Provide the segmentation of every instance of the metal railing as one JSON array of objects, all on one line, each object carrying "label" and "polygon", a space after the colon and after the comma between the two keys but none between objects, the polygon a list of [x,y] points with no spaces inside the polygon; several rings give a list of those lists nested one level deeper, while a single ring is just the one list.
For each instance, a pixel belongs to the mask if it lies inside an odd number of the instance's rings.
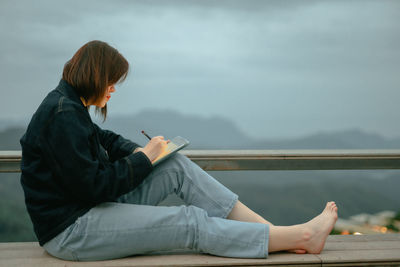
[{"label": "metal railing", "polygon": [[[386,149],[382,150],[184,150],[180,152],[188,157],[206,171],[258,170],[339,170],[396,169],[400,169],[400,149]],[[20,172],[21,151],[0,151],[0,172]]]}]

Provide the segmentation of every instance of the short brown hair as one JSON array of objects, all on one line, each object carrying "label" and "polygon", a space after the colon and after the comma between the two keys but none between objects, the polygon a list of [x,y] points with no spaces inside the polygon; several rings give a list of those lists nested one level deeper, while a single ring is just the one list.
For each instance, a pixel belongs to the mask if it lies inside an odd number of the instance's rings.
[{"label": "short brown hair", "polygon": [[[128,73],[129,67],[128,61],[114,48],[102,41],[95,40],[87,43],[80,48],[69,61],[65,64],[62,78],[76,89],[79,96],[83,97],[87,101],[96,101],[104,96],[107,87],[118,82],[124,81]],[[96,107],[96,113],[101,113],[105,121],[107,113],[107,105],[102,108]]]}]

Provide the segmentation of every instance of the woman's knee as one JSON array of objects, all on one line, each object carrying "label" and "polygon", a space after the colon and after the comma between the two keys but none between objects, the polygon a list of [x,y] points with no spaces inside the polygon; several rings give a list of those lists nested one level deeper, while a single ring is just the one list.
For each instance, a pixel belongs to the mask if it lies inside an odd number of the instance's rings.
[{"label": "woman's knee", "polygon": [[180,164],[183,165],[187,165],[192,163],[192,161],[186,156],[180,153],[176,153],[174,156],[175,161]]},{"label": "woman's knee", "polygon": [[173,168],[179,170],[188,168],[190,164],[192,164],[191,160],[184,155],[180,154],[181,153],[177,153],[171,157],[161,164],[160,166],[163,166],[167,168]]},{"label": "woman's knee", "polygon": [[187,214],[188,218],[194,218],[198,219],[196,220],[197,222],[202,219],[203,219],[208,216],[207,211],[203,209],[193,205],[188,205],[190,206],[185,206],[185,213]]}]

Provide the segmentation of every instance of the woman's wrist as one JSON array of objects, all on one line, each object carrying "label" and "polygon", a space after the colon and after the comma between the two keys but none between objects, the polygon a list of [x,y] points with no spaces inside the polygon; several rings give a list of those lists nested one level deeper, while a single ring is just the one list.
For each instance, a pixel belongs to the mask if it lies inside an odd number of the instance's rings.
[{"label": "woman's wrist", "polygon": [[141,147],[136,147],[138,148],[134,149],[133,153],[135,153],[143,150],[143,148]]}]

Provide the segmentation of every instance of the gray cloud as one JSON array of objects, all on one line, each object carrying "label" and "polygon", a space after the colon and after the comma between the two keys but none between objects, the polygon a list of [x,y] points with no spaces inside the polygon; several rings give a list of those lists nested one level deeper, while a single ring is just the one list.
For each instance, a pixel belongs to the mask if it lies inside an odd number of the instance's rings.
[{"label": "gray cloud", "polygon": [[400,96],[398,72],[400,65],[399,39],[400,33],[400,6],[398,1],[207,1],[180,1],[1,1],[0,6],[0,32],[2,39],[0,56],[1,90],[8,95],[0,100],[0,118],[26,117],[32,114],[43,97],[58,83],[63,65],[82,44],[93,39],[102,39],[117,47],[131,63],[132,70],[128,79],[120,88],[110,103],[110,115],[137,112],[144,108],[172,108],[182,112],[206,116],[219,115],[229,117],[258,136],[292,136],[322,130],[332,130],[348,128],[359,128],[391,136],[398,135],[400,128],[396,118],[400,108],[397,103]]}]

